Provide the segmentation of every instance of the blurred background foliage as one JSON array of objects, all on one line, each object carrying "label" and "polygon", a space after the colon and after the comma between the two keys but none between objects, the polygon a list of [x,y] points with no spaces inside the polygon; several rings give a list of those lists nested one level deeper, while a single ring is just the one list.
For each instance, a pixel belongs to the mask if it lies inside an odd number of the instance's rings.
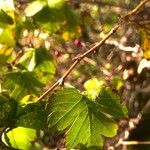
[{"label": "blurred background foliage", "polygon": [[[82,0],[20,0],[0,0],[0,85],[0,89],[1,93],[9,94],[13,98],[18,100],[21,105],[32,102],[37,101],[38,96],[53,83],[59,79],[65,72],[72,61],[77,55],[86,51],[96,42],[100,40],[113,26],[117,21],[119,17],[124,15],[140,1],[140,0]],[[104,82],[108,84],[114,91],[120,95],[122,102],[126,104],[129,111],[129,118],[118,122],[120,128],[116,137],[111,140],[106,140],[106,149],[111,145],[115,145],[121,138],[128,140],[146,141],[150,140],[150,106],[149,102],[150,98],[150,61],[149,63],[150,55],[150,4],[148,3],[141,11],[131,18],[130,22],[122,26],[102,47],[98,48],[96,52],[86,57],[70,75],[65,83],[76,86],[79,90],[95,88],[92,93],[97,91],[100,84]],[[17,135],[21,129],[27,142],[27,149],[32,146],[46,148],[64,148],[64,141],[62,133],[50,137],[41,133],[36,135],[35,131],[25,130],[19,127],[7,133],[10,138],[13,132]],[[135,149],[146,150],[150,149],[150,146],[134,146],[120,145],[115,149],[122,150],[130,150]],[[8,142],[4,140],[7,145],[14,144],[13,140]],[[31,139],[26,138],[26,134],[32,135]],[[35,141],[32,145],[28,145],[29,141]],[[34,139],[37,135],[37,140]],[[126,137],[127,132],[129,135]],[[14,147],[17,148],[16,144]]]}]

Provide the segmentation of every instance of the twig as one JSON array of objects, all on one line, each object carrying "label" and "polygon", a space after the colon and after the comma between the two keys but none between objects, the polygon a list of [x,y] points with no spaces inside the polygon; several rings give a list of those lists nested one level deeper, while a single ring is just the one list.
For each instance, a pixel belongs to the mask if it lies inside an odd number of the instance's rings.
[{"label": "twig", "polygon": [[102,39],[102,40],[97,43],[91,48],[84,53],[79,55],[80,56],[75,57],[75,60],[74,61],[62,77],[56,82],[45,92],[37,99],[40,100],[47,96],[50,92],[60,85],[61,85],[65,82],[64,81],[68,76],[81,60],[89,54],[95,51],[96,49],[104,44],[106,40],[110,38],[118,29],[122,24],[123,23],[127,22],[129,21],[129,17],[135,14],[136,14],[136,13],[142,6],[149,1],[150,1],[150,0],[142,0],[137,6],[126,15],[120,19],[116,25],[114,25],[114,26]]},{"label": "twig", "polygon": [[123,140],[122,145],[150,145],[150,141],[124,141]]}]

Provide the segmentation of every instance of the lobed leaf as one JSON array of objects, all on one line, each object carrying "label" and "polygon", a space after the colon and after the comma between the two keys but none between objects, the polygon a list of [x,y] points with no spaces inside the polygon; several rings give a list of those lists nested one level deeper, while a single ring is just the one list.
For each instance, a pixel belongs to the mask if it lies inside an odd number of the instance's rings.
[{"label": "lobed leaf", "polygon": [[[106,110],[108,109],[111,110],[113,105],[114,108],[116,105],[118,109],[119,108],[117,116],[121,117],[125,116],[123,112],[125,109],[119,107],[124,107],[121,105],[119,105],[119,102],[114,103],[114,99],[113,99],[109,101],[113,101],[112,105],[110,106],[108,102],[108,101],[102,103],[94,102],[89,99],[80,93],[80,92],[73,88],[68,88],[70,89],[64,89],[59,91],[51,97],[51,103],[50,103],[48,108],[49,112],[48,123],[50,128],[53,128],[59,131],[62,130],[67,129],[66,136],[66,145],[68,149],[69,149],[73,148],[77,146],[84,145],[87,147],[101,147],[103,144],[103,140],[102,136],[111,137],[113,137],[116,133],[118,128],[116,124],[106,113],[107,113],[111,112]],[[98,106],[102,106],[102,104],[106,105],[105,110]],[[102,92],[102,97],[105,98],[105,95],[108,96]],[[113,115],[113,113],[111,114],[109,115]],[[113,95],[112,98],[114,98]]]},{"label": "lobed leaf", "polygon": [[98,97],[97,97],[96,101],[100,110],[101,111],[110,115],[115,118],[118,118],[116,119],[122,118],[127,116],[127,112],[128,112],[126,107],[124,106],[126,105],[120,104],[120,97],[116,94],[111,91],[108,87],[103,87],[100,92]]}]

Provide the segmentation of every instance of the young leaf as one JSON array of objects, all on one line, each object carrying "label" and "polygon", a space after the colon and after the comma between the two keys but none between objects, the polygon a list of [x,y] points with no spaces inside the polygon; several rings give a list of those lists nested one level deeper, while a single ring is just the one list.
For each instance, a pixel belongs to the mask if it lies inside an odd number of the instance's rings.
[{"label": "young leaf", "polygon": [[27,8],[25,10],[26,16],[30,17],[34,15],[43,9],[46,4],[46,2],[42,1],[33,1],[33,2],[29,4]]},{"label": "young leaf", "polygon": [[20,127],[16,127],[18,128],[15,128],[6,133],[4,132],[2,136],[2,140],[7,146],[12,147],[16,149],[24,150],[28,150],[32,149],[32,144],[31,142],[35,141],[37,137],[36,132],[36,130],[34,129]]},{"label": "young leaf", "polygon": [[16,108],[17,106],[17,102],[7,96],[8,97],[4,96],[6,95],[0,94],[0,127],[7,126],[12,124],[15,117]]},{"label": "young leaf", "polygon": [[[50,103],[48,108],[50,112],[49,118],[48,119],[49,127],[58,130],[58,131],[63,130],[67,128],[66,139],[66,145],[68,149],[70,149],[80,145],[84,145],[87,147],[100,147],[103,145],[103,141],[102,136],[111,137],[113,137],[116,133],[118,128],[114,121],[108,117],[101,107],[99,109],[99,104],[90,100],[73,88],[69,88],[71,89],[64,89],[60,91],[59,91],[51,97],[51,103]],[[111,111],[112,105],[109,108]],[[106,104],[106,106],[108,102],[107,100]]]},{"label": "young leaf", "polygon": [[30,128],[41,130],[47,127],[47,113],[43,105],[40,104],[42,103],[30,103],[32,104],[28,104],[24,107],[21,107],[16,118],[16,124],[14,125],[19,126]]},{"label": "young leaf", "polygon": [[84,87],[86,90],[84,93],[91,99],[93,100],[98,96],[101,89],[101,87],[104,83],[105,82],[101,80],[100,82],[97,78],[93,78],[93,79],[88,80],[84,83]]}]

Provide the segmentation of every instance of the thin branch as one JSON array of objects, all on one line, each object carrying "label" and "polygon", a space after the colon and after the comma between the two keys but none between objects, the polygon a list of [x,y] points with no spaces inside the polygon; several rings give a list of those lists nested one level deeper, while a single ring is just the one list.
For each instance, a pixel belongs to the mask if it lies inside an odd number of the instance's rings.
[{"label": "thin branch", "polygon": [[75,59],[73,63],[71,65],[67,70],[63,76],[56,82],[45,92],[37,99],[40,100],[44,98],[53,90],[60,85],[61,85],[65,82],[64,81],[72,71],[79,63],[81,60],[89,54],[95,51],[96,49],[104,44],[106,40],[110,38],[118,29],[122,24],[123,23],[128,22],[130,16],[134,15],[140,8],[144,6],[145,2],[146,4],[149,0],[142,0],[137,6],[126,15],[120,19],[116,25],[114,25],[114,26],[102,39],[91,48],[84,53],[79,55],[80,56],[75,57]]},{"label": "thin branch", "polygon": [[122,145],[150,145],[150,141],[124,141],[123,140]]}]

